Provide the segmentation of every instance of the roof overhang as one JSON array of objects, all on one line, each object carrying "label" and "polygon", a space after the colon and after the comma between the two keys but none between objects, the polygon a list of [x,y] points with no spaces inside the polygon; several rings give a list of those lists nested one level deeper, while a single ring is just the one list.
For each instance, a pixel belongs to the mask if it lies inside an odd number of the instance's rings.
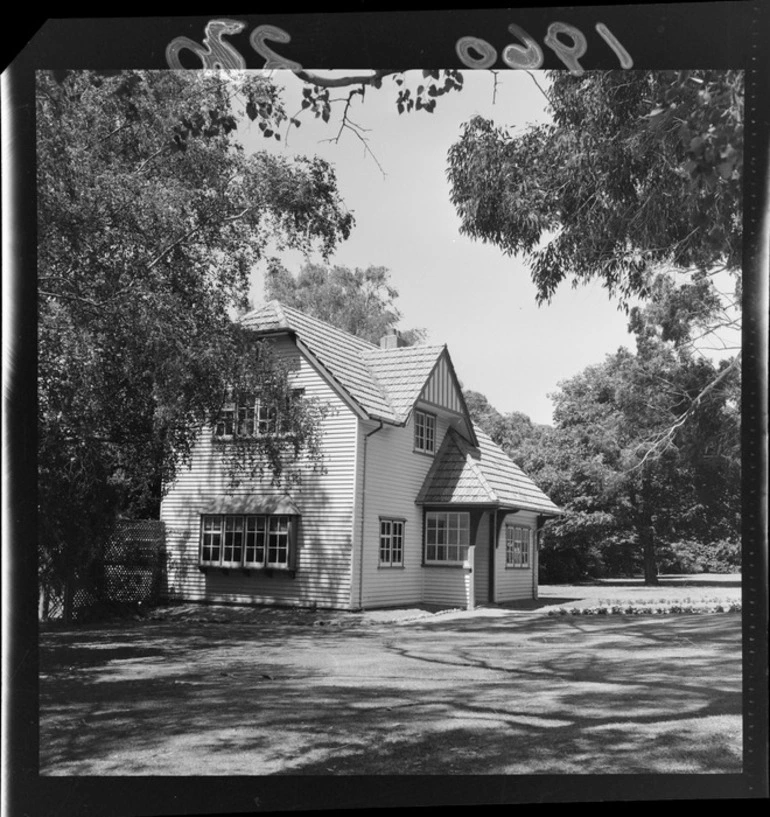
[{"label": "roof overhang", "polygon": [[208,514],[238,514],[301,515],[301,511],[291,498],[285,495],[264,495],[260,496],[228,497],[218,497],[202,507],[201,513]]}]

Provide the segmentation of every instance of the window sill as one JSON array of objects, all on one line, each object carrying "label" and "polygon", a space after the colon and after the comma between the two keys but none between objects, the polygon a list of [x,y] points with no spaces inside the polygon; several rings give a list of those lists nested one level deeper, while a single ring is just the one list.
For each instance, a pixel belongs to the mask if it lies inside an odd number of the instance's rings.
[{"label": "window sill", "polygon": [[285,575],[291,578],[295,578],[296,574],[296,568],[268,567],[229,567],[214,565],[198,565],[198,569],[201,573],[206,574],[211,571],[215,571],[227,576],[231,572],[236,573],[240,572],[248,576],[253,573],[257,574],[261,574],[269,577],[273,575]]},{"label": "window sill", "polygon": [[528,565],[507,565],[506,563],[505,568],[507,570],[530,570],[530,566]]},{"label": "window sill", "polygon": [[436,457],[435,456],[435,451],[429,451],[413,448],[413,453],[432,458]]},{"label": "window sill", "polygon": [[404,570],[405,566],[402,564],[391,565],[389,564],[378,564],[378,570]]},{"label": "window sill", "polygon": [[467,563],[439,563],[423,562],[422,567],[428,568],[451,569],[458,569],[471,571],[471,566]]}]

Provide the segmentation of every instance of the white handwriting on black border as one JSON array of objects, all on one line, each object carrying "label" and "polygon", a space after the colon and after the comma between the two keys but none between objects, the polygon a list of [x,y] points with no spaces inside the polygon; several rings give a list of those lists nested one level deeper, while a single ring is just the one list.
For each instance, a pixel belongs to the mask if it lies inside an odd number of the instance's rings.
[{"label": "white handwriting on black border", "polygon": [[[180,59],[181,52],[187,50],[199,57],[202,68],[223,69],[246,69],[246,60],[230,43],[223,40],[223,36],[239,34],[247,26],[244,22],[228,19],[213,19],[206,25],[202,45],[185,36],[174,38],[167,47],[165,54],[169,68],[184,69]],[[574,75],[580,75],[585,72],[579,61],[587,51],[587,37],[576,27],[564,22],[554,22],[549,25],[544,42]],[[534,70],[540,68],[544,61],[543,51],[538,42],[517,24],[510,24],[507,30],[523,44],[509,44],[503,49],[502,59],[506,66],[513,69]],[[301,70],[301,64],[278,54],[266,45],[266,41],[288,44],[292,37],[284,30],[272,25],[264,25],[254,28],[248,41],[255,52],[265,59],[264,69],[278,69]],[[498,52],[488,41],[473,36],[459,38],[456,44],[456,53],[464,66],[475,69],[489,69],[497,62]],[[605,24],[600,22],[594,28],[616,55],[623,69],[633,68],[633,61],[629,53]],[[565,43],[559,36],[571,38],[572,44]]]}]

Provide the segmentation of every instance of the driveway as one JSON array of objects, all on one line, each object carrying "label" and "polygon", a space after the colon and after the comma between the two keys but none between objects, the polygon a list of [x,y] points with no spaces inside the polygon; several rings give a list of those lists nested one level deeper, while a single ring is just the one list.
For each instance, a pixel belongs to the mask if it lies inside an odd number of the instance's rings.
[{"label": "driveway", "polygon": [[210,610],[170,618],[46,632],[41,635],[41,773],[49,775],[277,775],[337,774],[728,773],[741,771],[741,630],[739,614],[656,617],[548,617],[534,612],[494,609],[433,615],[421,611],[361,615],[248,610],[242,613]]}]

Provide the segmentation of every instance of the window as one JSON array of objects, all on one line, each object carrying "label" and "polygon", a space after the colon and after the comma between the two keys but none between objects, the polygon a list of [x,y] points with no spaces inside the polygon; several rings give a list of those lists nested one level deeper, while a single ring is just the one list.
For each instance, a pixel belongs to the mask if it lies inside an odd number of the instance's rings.
[{"label": "window", "polygon": [[467,560],[470,540],[470,527],[469,514],[461,512],[428,512],[426,516],[426,539],[425,560],[426,564],[461,564]]},{"label": "window", "polygon": [[265,568],[290,569],[292,565],[297,517],[286,515],[207,515],[202,517],[201,533],[200,566],[255,569]]},{"label": "window", "polygon": [[420,452],[433,454],[435,451],[436,427],[436,416],[416,409],[415,414],[415,432],[414,449]]},{"label": "window", "polygon": [[379,565],[387,567],[403,566],[404,520],[380,518],[380,528]]},{"label": "window", "polygon": [[[287,412],[279,412],[278,407],[259,397],[253,398],[245,396],[238,396],[236,400],[225,405],[215,426],[215,437],[224,439],[238,437],[245,438],[275,434],[288,434],[287,419]],[[293,389],[291,398],[298,399],[304,394],[304,389]]]},{"label": "window", "polygon": [[515,568],[530,568],[530,563],[531,528],[510,525],[506,525],[506,567]]}]

